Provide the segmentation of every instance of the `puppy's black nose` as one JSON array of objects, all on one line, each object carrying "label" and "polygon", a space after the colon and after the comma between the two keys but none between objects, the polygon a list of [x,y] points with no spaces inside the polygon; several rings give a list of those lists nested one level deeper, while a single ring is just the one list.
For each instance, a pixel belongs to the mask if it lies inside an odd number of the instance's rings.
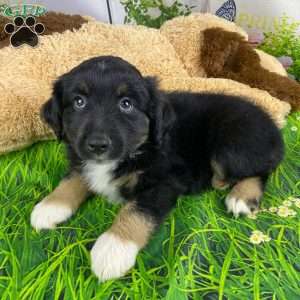
[{"label": "puppy's black nose", "polygon": [[108,151],[110,145],[110,141],[108,137],[104,136],[101,137],[93,138],[92,138],[88,140],[87,146],[87,150],[92,153],[95,154],[102,154]]}]

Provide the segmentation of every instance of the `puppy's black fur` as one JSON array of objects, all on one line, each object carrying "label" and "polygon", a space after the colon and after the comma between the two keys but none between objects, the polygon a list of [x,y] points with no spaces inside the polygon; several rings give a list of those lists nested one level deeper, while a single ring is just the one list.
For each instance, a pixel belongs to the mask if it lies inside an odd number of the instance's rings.
[{"label": "puppy's black fur", "polygon": [[222,180],[233,185],[246,178],[254,177],[259,178],[262,189],[270,173],[276,168],[283,156],[283,142],[279,131],[269,116],[259,108],[240,98],[231,96],[182,92],[166,93],[159,90],[153,78],[143,77],[136,68],[120,58],[109,56],[94,58],[84,62],[70,72],[60,77],[54,86],[53,97],[42,107],[42,117],[54,130],[58,137],[64,141],[67,146],[71,169],[82,173],[86,160],[99,165],[114,161],[116,166],[112,171],[112,181],[137,173],[137,182],[129,187],[125,184],[119,187],[120,193],[126,201],[136,200],[138,208],[159,223],[175,204],[179,195],[199,192],[210,187],[213,175],[212,160],[222,169]]}]

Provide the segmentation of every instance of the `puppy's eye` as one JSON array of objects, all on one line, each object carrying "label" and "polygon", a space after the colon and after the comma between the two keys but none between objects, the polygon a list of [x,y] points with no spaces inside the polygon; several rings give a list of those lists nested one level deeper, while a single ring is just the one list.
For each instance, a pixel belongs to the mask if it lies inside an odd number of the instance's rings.
[{"label": "puppy's eye", "polygon": [[83,109],[86,105],[86,100],[83,98],[79,96],[76,96],[74,99],[74,107],[77,109]]},{"label": "puppy's eye", "polygon": [[121,99],[119,103],[119,108],[120,106],[121,111],[123,111],[128,113],[129,111],[130,113],[133,108],[133,105],[131,100],[127,97],[125,97]]}]

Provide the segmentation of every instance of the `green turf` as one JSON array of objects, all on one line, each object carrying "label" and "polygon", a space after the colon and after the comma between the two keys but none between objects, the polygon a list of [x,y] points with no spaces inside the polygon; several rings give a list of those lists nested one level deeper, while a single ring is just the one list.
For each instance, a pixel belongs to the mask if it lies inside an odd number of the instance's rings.
[{"label": "green turf", "polygon": [[[245,218],[234,219],[225,212],[224,201],[225,192],[212,191],[193,197],[182,197],[177,206],[145,249],[139,255],[134,269],[121,279],[99,284],[90,270],[89,250],[95,240],[111,223],[119,208],[108,204],[98,197],[86,202],[72,219],[53,231],[37,233],[30,227],[29,221],[32,208],[39,200],[52,191],[62,177],[66,169],[63,147],[55,142],[43,142],[35,145],[28,149],[0,157],[0,290],[1,300],[57,299],[167,299],[171,300],[192,299],[282,299],[295,300],[300,298],[300,209],[294,208],[297,212],[297,216],[284,218],[268,212],[260,213],[256,220]],[[290,196],[300,196],[300,114],[292,114],[283,132],[286,144],[286,159],[270,179],[263,201],[262,207],[277,206]],[[249,242],[249,236],[253,230],[260,230],[272,238],[270,242],[254,245]]]}]

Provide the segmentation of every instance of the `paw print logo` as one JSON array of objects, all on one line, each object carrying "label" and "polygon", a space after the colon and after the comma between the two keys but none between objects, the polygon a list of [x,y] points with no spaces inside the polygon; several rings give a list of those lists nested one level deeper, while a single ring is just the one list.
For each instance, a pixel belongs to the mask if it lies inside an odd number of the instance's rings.
[{"label": "paw print logo", "polygon": [[32,16],[28,16],[24,21],[24,17],[18,16],[14,18],[13,23],[9,23],[5,25],[4,29],[6,33],[11,34],[10,41],[12,46],[14,47],[18,47],[24,44],[26,44],[32,47],[35,47],[38,43],[38,34],[42,34],[44,32],[45,28],[43,24],[41,23],[36,23],[36,19]]}]

